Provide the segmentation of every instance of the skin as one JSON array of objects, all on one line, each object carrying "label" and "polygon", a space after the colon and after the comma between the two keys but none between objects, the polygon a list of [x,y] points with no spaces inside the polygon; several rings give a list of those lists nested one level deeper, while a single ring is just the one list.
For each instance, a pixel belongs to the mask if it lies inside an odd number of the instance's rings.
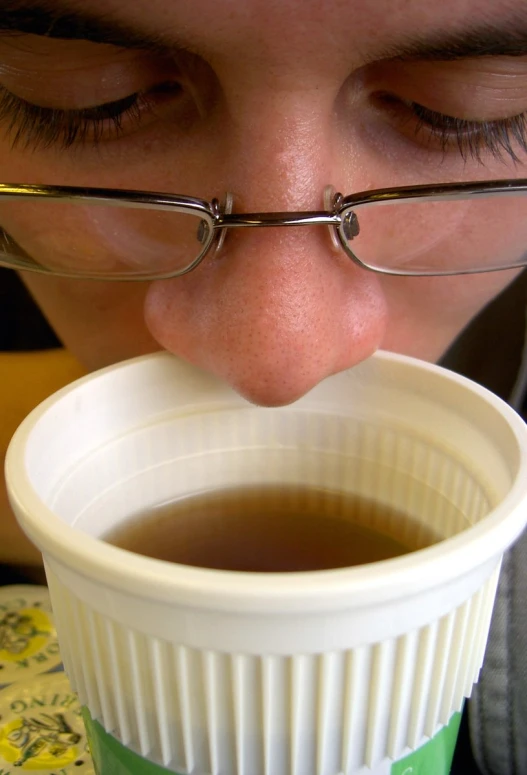
[{"label": "skin", "polygon": [[[94,149],[12,149],[9,136],[0,133],[1,178],[10,181],[149,189],[209,198],[233,191],[235,212],[321,209],[323,188],[330,183],[345,194],[385,186],[526,176],[522,164],[484,152],[481,160],[463,160],[453,146],[444,153],[430,138],[415,139],[415,119],[407,115],[402,101],[415,101],[433,110],[469,120],[493,120],[521,114],[527,107],[527,57],[502,57],[443,62],[391,62],[384,57],[387,48],[413,36],[428,37],[502,19],[521,10],[523,0],[444,0],[440,3],[417,0],[229,0],[225,3],[201,0],[199,13],[186,0],[73,0],[68,4],[181,42],[187,51],[172,58],[109,46],[25,36],[0,41],[0,83],[24,99],[49,107],[81,108],[120,99],[170,78],[183,83],[184,98],[163,97],[143,122]],[[229,233],[220,254],[206,259],[195,271],[181,278],[138,284],[67,280],[24,273],[24,281],[70,351],[90,370],[162,347],[218,375],[254,403],[275,406],[293,401],[331,373],[350,368],[381,347],[436,361],[464,326],[515,277],[515,271],[453,278],[390,278],[363,270],[332,246],[326,228],[240,230]],[[379,95],[388,92],[398,99],[396,112]]]}]

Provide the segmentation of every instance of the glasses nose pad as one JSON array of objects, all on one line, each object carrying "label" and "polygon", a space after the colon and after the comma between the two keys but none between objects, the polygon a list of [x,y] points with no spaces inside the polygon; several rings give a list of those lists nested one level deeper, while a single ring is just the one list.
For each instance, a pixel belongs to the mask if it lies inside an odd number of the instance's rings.
[{"label": "glasses nose pad", "polygon": [[356,213],[352,211],[346,212],[343,222],[343,231],[345,236],[348,241],[352,240],[359,235],[360,231],[360,227],[358,219]]},{"label": "glasses nose pad", "polygon": [[[328,185],[324,188],[323,197],[323,204],[325,211],[333,213],[335,210],[337,195],[335,189],[332,185]],[[331,241],[335,249],[340,250],[341,246],[337,234],[337,226],[329,225],[328,229]]]},{"label": "glasses nose pad", "polygon": [[[225,195],[225,199],[223,204],[221,208],[221,213],[224,215],[230,214],[232,212],[233,204],[233,196],[229,191]],[[214,252],[218,253],[223,245],[226,236],[227,230],[226,228],[222,228],[219,233],[218,239],[217,239]]]},{"label": "glasses nose pad", "polygon": [[207,241],[209,237],[210,229],[209,225],[203,218],[199,223],[196,234],[196,238],[201,245],[204,245]]}]

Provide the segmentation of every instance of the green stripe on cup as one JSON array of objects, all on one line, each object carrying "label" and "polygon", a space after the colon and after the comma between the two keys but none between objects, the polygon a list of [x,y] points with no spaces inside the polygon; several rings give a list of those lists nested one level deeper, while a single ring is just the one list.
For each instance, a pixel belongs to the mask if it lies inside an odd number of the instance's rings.
[{"label": "green stripe on cup", "polygon": [[87,708],[83,707],[82,712],[91,754],[98,775],[174,775],[173,772],[142,757],[129,749],[125,748],[116,738],[106,732],[98,722],[93,720]]},{"label": "green stripe on cup", "polygon": [[447,726],[443,727],[440,732],[427,743],[403,759],[392,765],[391,775],[448,775],[450,771],[458,734],[461,718],[461,713],[455,713]]},{"label": "green stripe on cup", "polygon": [[[92,719],[87,709],[83,707],[83,716],[92,757],[98,775],[173,775],[174,771],[167,769],[144,758],[126,748],[115,738],[106,732],[98,722]],[[461,713],[455,713],[446,727],[427,743],[412,753],[392,765],[390,775],[449,775],[461,718]],[[376,769],[371,774],[375,775]]]}]

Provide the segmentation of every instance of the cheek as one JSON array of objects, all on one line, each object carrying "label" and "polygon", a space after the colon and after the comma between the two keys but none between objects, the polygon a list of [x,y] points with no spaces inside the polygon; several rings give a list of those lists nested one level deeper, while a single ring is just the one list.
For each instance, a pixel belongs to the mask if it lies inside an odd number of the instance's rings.
[{"label": "cheek", "polygon": [[160,346],[149,333],[144,322],[143,306],[148,287],[145,283],[105,283],[94,281],[75,281],[23,273],[22,279],[41,308],[63,343],[88,370],[94,370],[131,357],[159,350]]},{"label": "cheek", "polygon": [[522,270],[507,271],[473,275],[461,275],[456,277],[412,278],[384,277],[383,282],[391,322],[382,346],[387,349],[434,361],[438,359],[461,331],[488,303],[514,280]]}]

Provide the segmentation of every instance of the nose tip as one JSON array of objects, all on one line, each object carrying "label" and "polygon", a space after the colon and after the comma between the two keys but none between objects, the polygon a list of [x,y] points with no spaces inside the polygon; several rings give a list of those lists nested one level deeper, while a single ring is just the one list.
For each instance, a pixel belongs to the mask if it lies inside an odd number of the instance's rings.
[{"label": "nose tip", "polygon": [[261,405],[282,405],[294,401],[327,376],[358,363],[379,347],[384,331],[386,311],[376,276],[357,267],[344,256],[332,252],[323,226],[306,229],[288,229],[262,229],[231,233],[220,256],[206,261],[195,271],[181,278],[153,283],[146,296],[145,316],[149,329],[163,347],[214,373],[251,401]]},{"label": "nose tip", "polygon": [[301,277],[290,278],[287,283],[278,279],[251,287],[233,282],[225,293],[218,296],[217,303],[205,319],[196,339],[196,347],[186,352],[187,357],[208,369],[229,383],[240,393],[254,403],[270,406],[290,403],[305,393],[325,376],[337,368],[339,351],[324,312],[325,298],[315,298],[314,288]]}]

